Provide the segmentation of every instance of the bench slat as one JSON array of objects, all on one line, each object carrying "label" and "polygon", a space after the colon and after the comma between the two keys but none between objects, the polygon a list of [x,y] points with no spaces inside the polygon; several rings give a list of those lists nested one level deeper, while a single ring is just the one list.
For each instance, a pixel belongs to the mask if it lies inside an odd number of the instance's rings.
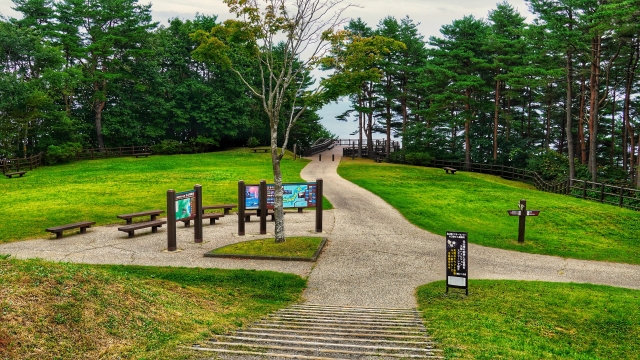
[{"label": "bench slat", "polygon": [[87,221],[83,222],[81,222],[63,225],[55,227],[53,227],[45,229],[46,231],[55,233],[58,232],[70,229],[84,227],[89,227],[95,224],[95,222]]},{"label": "bench slat", "polygon": [[152,221],[135,223],[130,225],[126,225],[118,228],[119,231],[123,231],[126,232],[134,230],[138,230],[144,228],[156,226],[161,227],[161,225],[166,224],[166,220],[156,220]]},{"label": "bench slat", "polygon": [[164,210],[149,210],[151,211],[137,212],[138,213],[125,214],[117,215],[118,218],[123,219],[129,219],[134,217],[138,217],[154,215],[158,215],[164,212]]}]

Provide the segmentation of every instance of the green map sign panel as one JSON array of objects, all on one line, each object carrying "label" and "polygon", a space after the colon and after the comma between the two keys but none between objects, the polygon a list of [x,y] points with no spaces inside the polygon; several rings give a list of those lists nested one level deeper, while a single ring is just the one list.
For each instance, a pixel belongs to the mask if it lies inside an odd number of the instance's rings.
[{"label": "green map sign panel", "polygon": [[195,189],[190,191],[182,192],[176,194],[176,220],[191,219],[195,218],[195,213],[196,209],[195,202]]}]

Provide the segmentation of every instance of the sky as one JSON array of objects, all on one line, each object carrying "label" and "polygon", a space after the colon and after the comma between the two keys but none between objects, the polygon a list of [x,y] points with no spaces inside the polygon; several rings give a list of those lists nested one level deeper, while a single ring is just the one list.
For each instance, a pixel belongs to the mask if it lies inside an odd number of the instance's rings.
[{"label": "sky", "polygon": [[[409,16],[418,26],[419,30],[426,40],[431,36],[440,36],[439,28],[467,15],[472,15],[477,18],[486,18],[489,11],[495,9],[497,4],[504,0],[354,0],[350,3],[359,4],[358,8],[354,7],[347,10],[344,16],[352,18],[360,18],[367,23],[370,27],[375,28],[379,21],[388,16],[392,16],[399,19]],[[220,22],[232,17],[222,0],[153,0],[152,5],[152,15],[155,21],[166,24],[168,19],[178,17],[182,19],[192,19],[196,13],[207,15],[217,15]],[[358,129],[355,122],[342,122],[335,120],[335,116],[348,109],[348,103],[343,101],[336,104],[329,104],[319,111],[323,125],[333,133],[342,138],[356,138],[349,134]],[[18,17],[21,15],[10,8],[15,5],[9,0],[0,0],[0,13],[6,17]],[[524,0],[508,0],[508,2],[524,16],[531,21],[532,17]],[[138,2],[146,5],[147,1],[143,0]]]}]

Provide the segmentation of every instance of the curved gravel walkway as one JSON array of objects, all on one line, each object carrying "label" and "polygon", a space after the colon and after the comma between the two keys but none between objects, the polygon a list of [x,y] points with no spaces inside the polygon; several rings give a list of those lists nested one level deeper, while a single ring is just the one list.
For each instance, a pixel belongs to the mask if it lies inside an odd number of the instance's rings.
[{"label": "curved gravel walkway", "polygon": [[[397,211],[377,196],[341,178],[336,172],[343,148],[337,147],[322,153],[322,162],[315,155],[312,163],[303,169],[301,176],[308,181],[324,178],[324,194],[334,205],[335,226],[330,231],[329,243],[311,274],[305,296],[308,302],[328,305],[345,305],[379,307],[416,307],[414,293],[417,286],[445,278],[445,242],[444,237],[430,233],[411,224]],[[566,259],[558,257],[528,254],[469,244],[469,269],[470,279],[510,279],[593,283],[640,289],[640,266],[612,263]],[[331,162],[331,155],[337,159]]]},{"label": "curved gravel walkway", "polygon": [[[302,177],[308,181],[324,178],[324,194],[333,204],[336,209],[324,212],[323,231],[330,241],[317,263],[264,260],[248,260],[203,258],[204,253],[218,247],[237,242],[271,236],[260,236],[258,221],[247,222],[246,237],[237,236],[237,216],[226,216],[213,226],[204,226],[204,243],[198,244],[193,243],[193,228],[177,227],[179,252],[167,252],[166,226],[154,234],[147,230],[136,231],[136,237],[130,239],[114,225],[88,229],[87,234],[66,236],[61,239],[50,238],[0,244],[0,254],[9,254],[18,258],[40,258],[50,260],[97,264],[112,264],[270,270],[297,274],[309,278],[308,288],[304,295],[307,301],[314,304],[394,308],[416,307],[414,293],[416,286],[445,278],[445,260],[444,237],[427,232],[412,225],[397,211],[377,196],[341,178],[336,171],[343,151],[338,147],[323,153],[323,161],[318,161],[318,155],[302,172]],[[471,278],[537,280],[567,282],[585,282],[640,289],[640,266],[577,260],[508,251],[469,244],[469,272]],[[285,228],[289,236],[315,235],[314,212],[308,211],[302,214],[294,212],[286,214]],[[267,232],[273,235],[273,222],[268,222]],[[331,154],[337,158],[331,162]]]}]

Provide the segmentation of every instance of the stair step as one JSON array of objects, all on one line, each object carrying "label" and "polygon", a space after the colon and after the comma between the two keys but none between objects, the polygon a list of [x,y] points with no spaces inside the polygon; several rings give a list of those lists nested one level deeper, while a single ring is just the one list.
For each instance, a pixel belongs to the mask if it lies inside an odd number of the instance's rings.
[{"label": "stair step", "polygon": [[411,325],[399,324],[378,324],[362,323],[355,321],[340,322],[334,321],[310,320],[303,320],[289,319],[285,320],[267,319],[269,320],[260,323],[287,324],[293,324],[297,325],[304,324],[311,324],[330,325],[339,327],[350,328],[364,328],[379,329],[383,328],[406,329],[417,329],[415,324]]},{"label": "stair step", "polygon": [[[405,334],[405,332],[399,331],[385,331],[381,330],[366,332],[368,333],[356,332],[362,330],[350,330],[343,332],[335,332],[335,328],[322,328],[328,331],[318,331],[302,330],[303,329],[309,329],[305,327],[297,327],[290,329],[274,328],[276,329],[268,328],[261,328],[255,327],[251,329],[254,330],[280,332],[293,332],[303,334],[332,334],[340,336],[374,337],[395,338],[404,338],[427,339],[431,337],[424,335],[397,335],[400,334]],[[313,329],[319,330],[319,328],[315,328]],[[420,332],[413,332],[418,333],[423,334]],[[355,331],[353,332],[347,332],[349,331]]]},{"label": "stair step", "polygon": [[224,359],[258,359],[262,358],[283,359],[295,358],[313,360],[326,360],[351,359],[364,360],[385,358],[426,359],[443,358],[442,350],[434,348],[436,345],[428,335],[420,314],[414,309],[381,309],[365,307],[333,306],[325,306],[314,304],[297,304],[275,312],[250,326],[238,330],[232,334],[219,335],[202,345],[195,345],[189,349],[211,352]]},{"label": "stair step", "polygon": [[345,316],[323,316],[301,315],[289,314],[275,313],[268,318],[296,319],[311,319],[315,320],[336,321],[357,321],[361,323],[370,323],[374,324],[383,323],[408,324],[413,325],[423,325],[422,321],[414,319],[383,319],[371,317]]},{"label": "stair step", "polygon": [[[398,351],[423,352],[431,352],[435,351],[430,345],[425,348],[402,347],[384,346],[360,345],[350,344],[328,343],[305,341],[299,341],[271,338],[256,338],[237,336],[220,335],[218,338],[222,338],[243,341],[243,346],[245,341],[254,342],[288,344],[302,346],[312,346],[316,347],[321,346],[328,347],[373,350]],[[217,343],[217,340],[212,342]]]},{"label": "stair step", "polygon": [[[227,342],[214,342],[210,345],[217,345],[234,346],[278,350],[302,352],[314,352],[338,354],[342,354],[364,356],[389,357],[406,358],[439,358],[441,357],[431,354],[417,354],[395,353],[386,353],[362,351],[354,351],[339,349],[326,349],[316,348],[294,347],[271,345],[251,344]],[[205,350],[205,347],[201,347],[196,350]],[[440,352],[436,350],[433,350],[433,352]]]},{"label": "stair step", "polygon": [[293,338],[313,340],[324,340],[333,341],[354,342],[378,343],[409,344],[419,344],[430,345],[434,343],[431,341],[411,341],[395,340],[373,339],[361,339],[354,336],[352,337],[333,337],[313,336],[309,336],[297,334],[298,335],[282,334],[277,334],[266,332],[238,331],[236,333],[237,335],[254,336],[273,336],[281,338]]}]

